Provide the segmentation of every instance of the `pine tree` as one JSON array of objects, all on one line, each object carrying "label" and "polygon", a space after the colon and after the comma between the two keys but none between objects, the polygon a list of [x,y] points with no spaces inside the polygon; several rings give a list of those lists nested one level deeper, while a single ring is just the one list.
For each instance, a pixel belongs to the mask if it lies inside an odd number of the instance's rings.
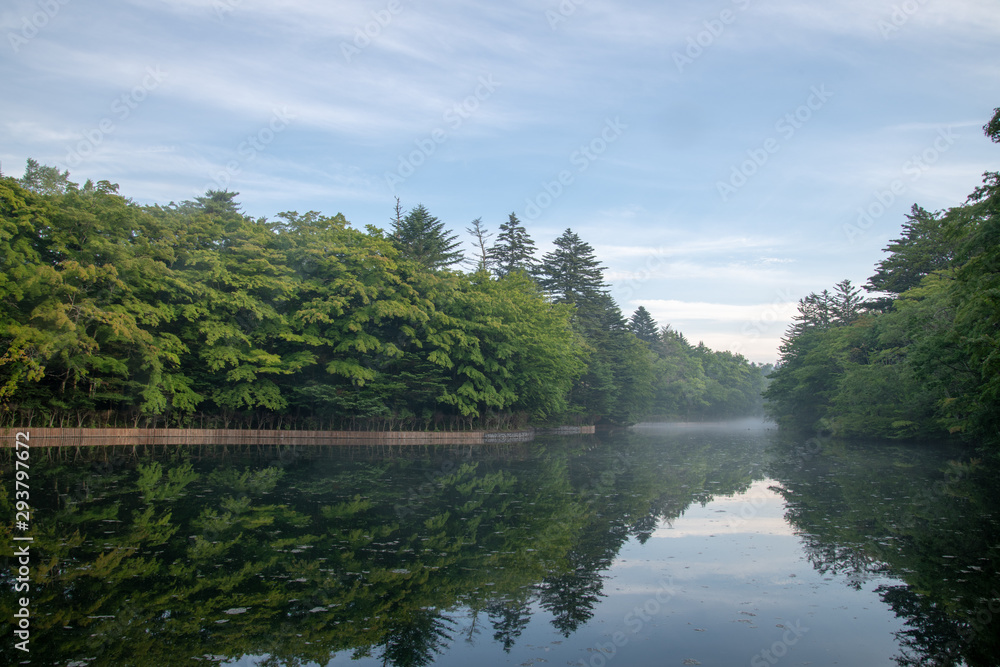
[{"label": "pine tree", "polygon": [[860,296],[861,289],[851,285],[851,281],[845,279],[835,285],[832,303],[835,317],[839,324],[844,325],[854,322],[859,316],[864,306],[864,298]]},{"label": "pine tree", "polygon": [[404,217],[400,217],[399,205],[397,200],[396,218],[392,222],[393,230],[392,237],[395,244],[401,251],[405,257],[415,260],[430,270],[440,270],[462,261],[463,255],[459,248],[460,244],[458,236],[447,231],[441,221],[435,217],[422,205],[415,207]]},{"label": "pine tree", "polygon": [[556,303],[571,303],[581,307],[594,302],[606,293],[606,285],[603,281],[602,268],[595,257],[593,248],[570,229],[566,229],[562,235],[554,241],[556,248],[543,256],[539,273],[541,286]]},{"label": "pine tree", "polygon": [[537,261],[534,257],[535,245],[533,241],[514,213],[510,213],[508,222],[500,224],[500,232],[497,237],[497,241],[489,251],[489,263],[498,276],[502,277],[515,271],[522,271],[529,274],[533,273],[537,266]]},{"label": "pine tree", "polygon": [[918,285],[925,276],[948,267],[953,260],[953,245],[945,236],[945,212],[935,213],[930,212],[915,204],[906,216],[907,220],[903,225],[901,238],[892,240],[883,250],[890,254],[877,264],[875,274],[869,278],[865,289],[870,292],[885,292],[891,296],[872,300],[872,306],[884,311],[890,306],[893,298]]},{"label": "pine tree", "polygon": [[639,339],[649,343],[655,343],[661,341],[657,324],[650,314],[643,306],[639,306],[630,319],[628,327],[631,332]]}]

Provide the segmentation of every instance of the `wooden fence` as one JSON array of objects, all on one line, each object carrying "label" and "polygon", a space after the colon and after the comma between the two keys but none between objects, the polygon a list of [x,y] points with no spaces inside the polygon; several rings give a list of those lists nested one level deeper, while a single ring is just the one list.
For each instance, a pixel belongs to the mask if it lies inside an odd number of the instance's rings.
[{"label": "wooden fence", "polygon": [[580,434],[595,433],[593,425],[546,430],[437,432],[332,431],[185,429],[61,428],[0,428],[0,448],[15,447],[15,438],[18,433],[28,433],[30,447],[201,446],[355,446],[362,445],[385,446],[471,445],[512,442],[531,442],[537,433]]}]

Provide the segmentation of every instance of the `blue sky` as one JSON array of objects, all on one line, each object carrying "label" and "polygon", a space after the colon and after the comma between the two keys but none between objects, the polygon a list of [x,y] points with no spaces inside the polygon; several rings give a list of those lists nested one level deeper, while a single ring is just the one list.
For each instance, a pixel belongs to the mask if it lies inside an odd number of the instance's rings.
[{"label": "blue sky", "polygon": [[933,210],[960,204],[999,157],[980,129],[1000,103],[1000,9],[994,0],[829,0],[725,0],[682,2],[575,0],[486,2],[385,0],[326,3],[300,0],[8,0],[1,11],[0,163],[5,174],[20,175],[27,157],[69,169],[73,181],[108,179],[141,204],[188,200],[210,188],[236,190],[247,214],[269,217],[286,210],[343,213],[356,227],[387,227],[397,195],[406,209],[421,203],[459,234],[478,216],[493,230],[515,211],[542,251],[568,226],[595,247],[615,296],[626,314],[644,304],[656,319],[715,349],[733,349],[758,362],[771,361],[799,298],[847,278],[863,284],[914,202]]}]

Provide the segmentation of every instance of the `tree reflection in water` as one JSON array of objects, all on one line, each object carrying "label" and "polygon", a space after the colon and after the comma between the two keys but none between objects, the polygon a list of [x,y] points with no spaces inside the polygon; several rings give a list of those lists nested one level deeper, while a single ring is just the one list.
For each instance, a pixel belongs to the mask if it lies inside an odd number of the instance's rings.
[{"label": "tree reflection in water", "polygon": [[[190,665],[192,659],[218,661],[250,656],[262,666],[324,664],[341,654],[402,667],[431,664],[457,642],[492,645],[509,654],[538,615],[567,638],[592,619],[604,595],[604,576],[627,541],[646,542],[660,523],[673,521],[692,505],[747,490],[754,481],[770,476],[787,501],[787,519],[800,534],[806,553],[818,571],[842,575],[852,587],[878,580],[883,601],[907,623],[899,635],[899,665],[948,664],[990,665],[1000,653],[995,616],[1000,613],[996,475],[987,463],[960,463],[943,470],[937,452],[917,448],[828,446],[804,458],[793,449],[775,448],[769,467],[762,465],[764,441],[737,437],[654,437],[640,432],[548,440],[489,449],[419,449],[380,453],[362,450],[279,450],[134,453],[97,451],[46,455],[38,449],[32,463],[32,487],[49,491],[38,495],[32,560],[32,662],[41,665]],[[9,556],[2,572],[1,613],[14,617],[13,571]],[[22,658],[9,642],[0,647],[0,661],[12,665]],[[13,498],[0,494],[0,512],[13,517]],[[0,473],[9,476],[13,463],[5,453]]]},{"label": "tree reflection in water", "polygon": [[[905,583],[883,583],[876,588],[882,600],[904,623],[905,628],[896,634],[902,650],[895,660],[900,666],[935,665],[994,666],[1000,653],[1000,523],[995,502],[1000,495],[996,465],[973,459],[962,462],[943,458],[939,448],[918,445],[896,446],[826,442],[820,451],[803,457],[801,449],[781,448],[769,471],[787,503],[786,518],[801,535],[807,555],[818,572],[843,575],[847,584],[855,588],[888,575]],[[951,450],[950,455],[962,459],[963,451]]]},{"label": "tree reflection in water", "polygon": [[[443,449],[395,452],[389,457],[359,450],[261,451],[239,454],[224,451],[137,453],[93,450],[35,460],[34,484],[56,491],[40,499],[35,548],[39,565],[33,573],[33,660],[38,664],[63,664],[86,659],[88,665],[189,664],[191,659],[231,659],[254,654],[267,664],[324,663],[343,650],[399,666],[427,665],[460,635],[474,642],[484,621],[491,626],[491,638],[509,653],[534,614],[542,610],[566,637],[591,618],[603,592],[602,576],[623,544],[633,536],[648,536],[661,518],[672,519],[692,502],[747,487],[752,480],[744,473],[708,483],[719,471],[718,461],[754,455],[697,442],[676,448],[674,464],[648,465],[656,453],[649,438],[620,433],[611,437],[553,438],[548,442],[477,451]],[[8,642],[1,650],[8,665],[18,659]],[[13,614],[14,598],[5,592],[2,612]],[[11,498],[2,497],[3,511],[11,511]],[[745,460],[733,469],[752,469]]]}]

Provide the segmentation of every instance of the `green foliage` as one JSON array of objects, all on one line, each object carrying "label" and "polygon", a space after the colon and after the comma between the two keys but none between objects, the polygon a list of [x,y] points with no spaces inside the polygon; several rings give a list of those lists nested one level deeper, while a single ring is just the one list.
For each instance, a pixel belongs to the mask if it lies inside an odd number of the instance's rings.
[{"label": "green foliage", "polygon": [[539,270],[539,281],[541,286],[550,297],[558,303],[571,303],[584,310],[605,294],[607,287],[603,280],[602,272],[603,268],[595,256],[593,248],[570,229],[566,229],[554,242],[555,249],[544,255]]},{"label": "green foliage", "polygon": [[515,214],[511,213],[507,222],[501,223],[495,244],[488,251],[487,264],[500,278],[516,271],[521,271],[531,275],[536,271],[537,261],[534,257],[535,245],[528,233]]},{"label": "green foliage", "polygon": [[713,351],[700,343],[693,347],[682,334],[667,326],[661,329],[658,335],[659,340],[650,345],[656,356],[657,379],[654,388],[653,414],[660,418],[692,420],[724,419],[763,414],[762,392],[769,367],[761,367],[748,361],[741,355],[726,351]]},{"label": "green foliage", "polygon": [[[883,250],[890,254],[877,264],[875,273],[869,280],[866,289],[873,292],[886,292],[894,298],[917,286],[924,277],[946,268],[953,258],[953,245],[945,239],[944,213],[931,213],[914,204],[903,226],[902,238],[894,240]],[[872,305],[884,308],[891,303],[891,298],[876,299]]]},{"label": "green foliage", "polygon": [[889,294],[891,298],[877,297],[852,313],[838,309],[849,297],[849,292],[813,294],[800,301],[800,315],[781,347],[781,364],[766,392],[770,411],[781,423],[811,429],[821,422],[839,435],[896,438],[935,437],[961,433],[994,453],[1000,441],[1000,273],[1000,175],[990,171],[965,204],[934,215],[914,205],[903,226],[903,236],[889,245],[890,255],[879,263],[867,289]]},{"label": "green foliage", "polygon": [[246,468],[242,473],[233,468],[230,468],[213,472],[210,478],[210,482],[224,487],[239,494],[261,495],[273,491],[285,473],[280,467],[271,466],[257,470]]},{"label": "green foliage", "polygon": [[405,257],[417,262],[427,269],[434,270],[443,269],[462,261],[462,253],[458,249],[461,245],[456,235],[445,230],[444,223],[434,216],[421,204],[415,207],[404,217],[400,218],[397,207],[397,217],[392,224],[392,239]]},{"label": "green foliage", "polygon": [[187,486],[198,478],[198,474],[194,472],[192,464],[188,463],[170,468],[166,480],[163,479],[162,465],[154,461],[147,466],[140,463],[137,467],[139,478],[136,483],[146,502],[166,500],[172,500],[178,498]]},{"label": "green foliage", "polygon": [[[30,160],[23,179],[0,178],[0,403],[10,424],[57,426],[210,426],[392,429],[510,427],[566,421],[630,424],[651,413],[680,413],[658,401],[659,386],[677,367],[663,362],[655,323],[648,314],[627,324],[609,295],[591,246],[567,229],[537,272],[530,237],[513,213],[490,248],[480,220],[471,229],[479,242],[480,270],[470,273],[446,270],[460,259],[457,240],[422,205],[396,217],[390,235],[376,228],[354,229],[343,215],[285,212],[272,221],[250,218],[239,209],[234,192],[209,191],[202,197],[167,206],[140,206],[120,195],[116,185],[103,181],[77,186],[65,173]],[[673,388],[704,407],[726,403],[739,374],[714,376],[725,388],[718,387],[693,367],[672,376]],[[687,409],[686,416],[711,413]]]},{"label": "green foliage", "polygon": [[652,344],[660,342],[660,334],[657,324],[645,307],[640,305],[629,319],[628,328],[636,337],[645,342]]}]

